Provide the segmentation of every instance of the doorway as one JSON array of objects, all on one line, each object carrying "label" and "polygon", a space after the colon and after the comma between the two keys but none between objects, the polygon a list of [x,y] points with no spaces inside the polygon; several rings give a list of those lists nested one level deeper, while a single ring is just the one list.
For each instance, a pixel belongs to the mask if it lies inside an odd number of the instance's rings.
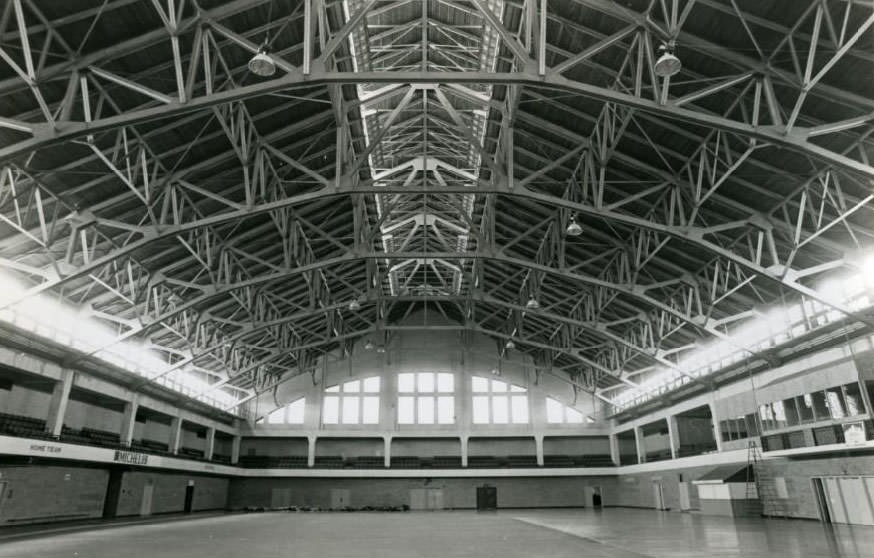
[{"label": "doorway", "polygon": [[331,489],[331,509],[342,509],[350,506],[350,490],[346,489]]},{"label": "doorway", "polygon": [[496,487],[486,486],[476,487],[476,506],[477,510],[495,510],[497,507],[497,491]]},{"label": "doorway", "polygon": [[599,486],[592,487],[591,502],[592,507],[598,509],[602,508],[602,500],[601,487]]},{"label": "doorway", "polygon": [[186,487],[185,497],[184,504],[184,513],[188,514],[192,513],[194,492],[194,485],[193,481],[189,481],[189,483]]},{"label": "doorway", "polygon": [[842,476],[840,477],[825,477],[812,479],[814,489],[821,518],[824,522],[861,525],[874,525],[874,476]]},{"label": "doorway", "polygon": [[144,486],[140,506],[140,516],[147,516],[151,515],[153,497],[154,485],[152,480],[149,478]]},{"label": "doorway", "polygon": [[117,515],[122,486],[124,471],[119,469],[110,469],[103,509],[103,518],[115,518]]},{"label": "doorway", "polygon": [[444,509],[444,493],[443,489],[425,488],[410,489],[410,510],[437,510]]},{"label": "doorway", "polygon": [[819,478],[812,478],[811,481],[813,485],[813,490],[815,495],[817,506],[821,520],[825,523],[830,523],[832,522],[823,484],[823,479]]}]

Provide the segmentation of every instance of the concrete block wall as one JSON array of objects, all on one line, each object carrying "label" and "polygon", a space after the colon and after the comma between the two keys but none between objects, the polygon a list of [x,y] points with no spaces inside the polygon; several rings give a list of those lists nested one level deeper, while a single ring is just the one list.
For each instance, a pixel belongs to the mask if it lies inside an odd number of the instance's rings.
[{"label": "concrete block wall", "polygon": [[[70,465],[22,465],[18,466],[0,466],[0,483],[5,483],[0,508],[0,525],[52,522],[102,517],[110,473],[108,469]],[[186,487],[190,481],[194,481],[193,511],[226,509],[229,482],[227,478],[154,471],[127,471],[123,474],[117,516],[139,515],[145,484],[153,484],[152,514],[183,512]]]},{"label": "concrete block wall", "polygon": [[[533,477],[493,478],[484,477],[480,478],[450,478],[404,479],[375,478],[359,479],[301,478],[272,479],[268,478],[233,479],[230,486],[229,507],[234,510],[250,506],[270,507],[272,500],[272,490],[289,490],[291,494],[290,505],[329,508],[331,504],[331,489],[345,489],[350,491],[349,505],[353,507],[372,506],[399,506],[410,503],[410,490],[424,488],[435,488],[444,490],[444,506],[455,509],[471,509],[476,507],[476,487],[486,484],[497,488],[498,506],[502,508],[557,507],[581,507],[589,505],[587,487],[600,486],[605,495],[615,494],[614,486],[616,481],[614,477],[576,477],[554,478]],[[611,505],[608,499],[604,505]]]},{"label": "concrete block wall", "polygon": [[[772,477],[784,477],[787,491],[790,497],[787,501],[779,503],[779,509],[791,517],[814,519],[819,519],[819,513],[811,480],[812,477],[874,475],[874,455],[863,455],[850,457],[837,455],[833,457],[801,460],[793,459],[769,460],[762,463]],[[773,509],[769,502],[763,502],[766,510]]]},{"label": "concrete block wall", "polygon": [[552,436],[546,436],[544,439],[544,453],[549,454],[572,455],[610,455],[610,443],[608,437],[595,437],[573,436],[560,437]]},{"label": "concrete block wall", "polygon": [[142,471],[131,471],[124,474],[117,512],[118,516],[139,515],[145,486],[149,483],[153,485],[151,514],[183,512],[186,488],[191,481],[194,486],[194,495],[192,503],[192,511],[226,509],[229,482],[227,478],[180,474]]},{"label": "concrete block wall", "polygon": [[279,437],[275,438],[259,437],[244,437],[241,442],[240,454],[244,456],[250,455],[267,456],[301,456],[306,457],[308,454],[308,440],[304,437],[291,438]]},{"label": "concrete block wall", "polygon": [[48,414],[51,400],[51,391],[46,391],[33,389],[17,384],[13,384],[11,390],[0,389],[0,412],[41,419],[45,419]]},{"label": "concrete block wall", "polygon": [[0,483],[6,483],[0,503],[0,525],[34,523],[93,518],[101,518],[109,475],[108,471],[104,469],[65,465],[61,466],[0,466]]},{"label": "concrete block wall", "polygon": [[443,456],[461,456],[461,440],[456,438],[414,439],[416,438],[393,438],[391,442],[391,453],[392,457],[400,457],[407,456],[420,457]]},{"label": "concrete block wall", "polygon": [[654,483],[661,483],[665,507],[674,511],[680,511],[680,482],[689,483],[690,505],[691,509],[699,509],[697,490],[691,483],[713,469],[713,466],[661,470],[652,472],[623,475],[617,478],[614,494],[605,494],[605,500],[607,505],[643,508],[655,508]]}]

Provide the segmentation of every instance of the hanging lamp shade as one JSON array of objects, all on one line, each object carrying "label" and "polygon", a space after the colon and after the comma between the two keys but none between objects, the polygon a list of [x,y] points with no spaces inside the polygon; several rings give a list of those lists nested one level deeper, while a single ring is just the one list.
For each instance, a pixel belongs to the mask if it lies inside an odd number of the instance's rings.
[{"label": "hanging lamp shade", "polygon": [[570,220],[566,229],[566,234],[569,236],[579,236],[582,232],[582,228],[577,222],[575,216],[572,216]]},{"label": "hanging lamp shade", "polygon": [[673,46],[667,45],[663,45],[659,48],[662,50],[662,54],[657,60],[654,66],[654,70],[655,74],[661,77],[668,77],[676,75],[682,69],[682,64],[679,58],[673,53]]},{"label": "hanging lamp shade", "polygon": [[266,77],[272,76],[276,72],[276,67],[274,62],[267,52],[266,46],[262,46],[259,51],[249,60],[248,67],[251,72],[259,76]]}]

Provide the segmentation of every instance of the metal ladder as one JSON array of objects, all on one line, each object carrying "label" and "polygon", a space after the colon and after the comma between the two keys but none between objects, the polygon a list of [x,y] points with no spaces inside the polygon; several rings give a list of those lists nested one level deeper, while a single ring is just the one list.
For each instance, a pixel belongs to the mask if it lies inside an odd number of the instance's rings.
[{"label": "metal ladder", "polygon": [[748,446],[746,493],[747,501],[758,499],[761,504],[761,515],[767,517],[789,518],[788,499],[781,497],[778,492],[774,475],[770,472],[769,468],[763,465],[763,459],[757,441],[754,439],[749,441]]}]

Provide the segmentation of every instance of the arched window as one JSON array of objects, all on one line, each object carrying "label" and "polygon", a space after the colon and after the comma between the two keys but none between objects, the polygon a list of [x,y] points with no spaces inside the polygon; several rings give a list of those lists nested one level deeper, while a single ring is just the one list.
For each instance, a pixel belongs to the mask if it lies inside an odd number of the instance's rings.
[{"label": "arched window", "polygon": [[322,423],[327,424],[379,424],[379,405],[380,377],[372,377],[361,380],[354,380],[326,388],[323,403]]},{"label": "arched window", "polygon": [[455,420],[454,397],[454,376],[450,373],[419,372],[421,373],[402,373],[398,375],[398,394],[397,419],[399,424],[454,424]]},{"label": "arched window", "polygon": [[472,412],[474,424],[527,424],[529,420],[528,395],[526,389],[503,381],[479,377],[472,377]]},{"label": "arched window", "polygon": [[268,414],[265,422],[272,425],[279,424],[304,424],[305,398],[301,397],[285,406],[277,409]]},{"label": "arched window", "polygon": [[568,424],[580,424],[584,422],[584,417],[581,412],[552,398],[546,397],[546,406],[547,422],[555,424],[567,423]]}]

